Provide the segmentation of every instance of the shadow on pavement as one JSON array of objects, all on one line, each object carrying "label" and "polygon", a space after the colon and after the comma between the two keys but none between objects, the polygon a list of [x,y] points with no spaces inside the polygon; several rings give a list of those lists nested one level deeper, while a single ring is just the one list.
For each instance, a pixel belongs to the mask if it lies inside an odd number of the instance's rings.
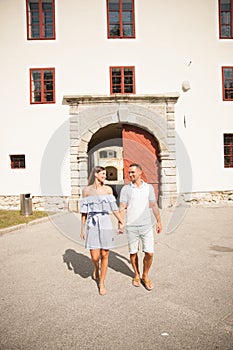
[{"label": "shadow on pavement", "polygon": [[[87,278],[91,276],[92,276],[93,270],[93,265],[91,259],[85,255],[81,253],[79,253],[72,249],[67,249],[63,255],[63,262],[66,263],[67,267],[69,270],[73,270],[75,274],[79,274],[82,278]],[[110,251],[109,254],[109,268],[126,275],[130,277],[133,277],[133,272],[129,267],[123,260],[124,260],[128,263],[130,263],[129,259],[128,259],[122,255],[112,251]]]}]

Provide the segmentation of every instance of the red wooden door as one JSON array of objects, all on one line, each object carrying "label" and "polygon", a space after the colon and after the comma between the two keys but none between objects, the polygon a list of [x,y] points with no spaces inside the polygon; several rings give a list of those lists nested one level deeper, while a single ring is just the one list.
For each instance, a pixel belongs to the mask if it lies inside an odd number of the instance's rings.
[{"label": "red wooden door", "polygon": [[145,130],[138,127],[132,125],[124,124],[122,130],[123,149],[124,167],[124,179],[125,183],[129,183],[130,181],[128,170],[130,163],[137,163],[141,165],[143,170],[142,176],[143,180],[153,185],[156,194],[157,200],[159,193],[159,172],[158,149],[158,145],[154,138],[150,133]]}]

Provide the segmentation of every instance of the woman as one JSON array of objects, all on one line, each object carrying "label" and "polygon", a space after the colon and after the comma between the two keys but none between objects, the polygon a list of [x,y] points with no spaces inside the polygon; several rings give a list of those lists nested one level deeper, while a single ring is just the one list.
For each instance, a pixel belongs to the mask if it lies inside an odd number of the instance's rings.
[{"label": "woman", "polygon": [[106,171],[104,167],[96,166],[92,171],[92,175],[88,186],[84,188],[82,195],[83,197],[81,201],[81,209],[80,211],[82,216],[81,237],[85,242],[85,247],[90,250],[92,261],[94,265],[93,279],[97,281],[99,280],[99,291],[100,295],[106,295],[106,290],[104,284],[104,280],[106,275],[108,264],[109,249],[113,247],[114,245],[113,227],[109,216],[109,212],[112,212],[118,220],[119,228],[123,229],[123,222],[118,210],[115,197],[113,195],[111,187],[103,184],[106,178]]}]

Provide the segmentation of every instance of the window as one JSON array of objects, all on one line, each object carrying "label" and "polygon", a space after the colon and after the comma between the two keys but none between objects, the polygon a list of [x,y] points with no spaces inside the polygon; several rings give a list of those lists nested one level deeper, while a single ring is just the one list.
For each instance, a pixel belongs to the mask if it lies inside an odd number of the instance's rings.
[{"label": "window", "polygon": [[117,156],[117,155],[116,151],[111,150],[107,151],[103,150],[99,152],[99,157],[102,158],[116,158]]},{"label": "window", "polygon": [[21,169],[25,168],[25,155],[10,155],[11,164],[11,168],[14,169],[18,169],[22,168]]},{"label": "window", "polygon": [[99,155],[101,159],[102,158],[107,158],[107,151],[100,151]]},{"label": "window", "polygon": [[233,0],[219,0],[219,28],[220,34],[219,34],[221,39],[231,38],[232,40],[233,36]]},{"label": "window", "polygon": [[135,30],[134,7],[134,0],[107,0],[107,12],[108,34],[108,38],[135,38]]},{"label": "window", "polygon": [[108,166],[104,169],[106,169],[106,177],[108,181],[117,181],[117,168],[112,166]]},{"label": "window", "polygon": [[135,94],[135,71],[134,67],[110,67],[110,93],[113,94],[127,94],[131,93]]},{"label": "window", "polygon": [[222,67],[222,76],[223,96],[223,100],[226,101],[233,101],[233,67]]},{"label": "window", "polygon": [[233,134],[224,134],[224,167],[226,168],[233,167]]},{"label": "window", "polygon": [[40,68],[36,69],[30,69],[30,103],[33,104],[51,103],[55,103],[55,69],[53,68],[38,69]]},{"label": "window", "polygon": [[35,40],[46,39],[48,40],[55,39],[55,11],[54,0],[26,0],[27,12],[27,36],[28,40]]}]

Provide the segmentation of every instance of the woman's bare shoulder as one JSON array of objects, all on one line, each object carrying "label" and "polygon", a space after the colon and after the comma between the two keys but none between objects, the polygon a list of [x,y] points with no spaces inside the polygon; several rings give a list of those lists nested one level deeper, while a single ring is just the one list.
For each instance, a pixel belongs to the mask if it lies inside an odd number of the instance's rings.
[{"label": "woman's bare shoulder", "polygon": [[107,185],[104,185],[104,189],[106,194],[113,194],[113,191],[111,187]]},{"label": "woman's bare shoulder", "polygon": [[91,196],[93,191],[91,184],[90,186],[86,186],[83,190],[82,193],[82,197],[84,197]]}]

